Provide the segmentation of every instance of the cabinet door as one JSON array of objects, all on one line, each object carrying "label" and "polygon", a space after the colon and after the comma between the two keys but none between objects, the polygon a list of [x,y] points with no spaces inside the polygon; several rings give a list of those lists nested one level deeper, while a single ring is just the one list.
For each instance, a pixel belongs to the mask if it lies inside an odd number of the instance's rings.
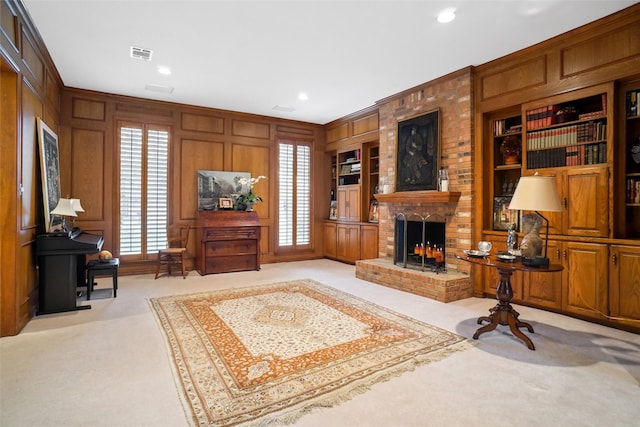
[{"label": "cabinet door", "polygon": [[[533,170],[527,171],[526,175],[533,175],[536,173],[541,176],[547,176],[554,177],[558,194],[563,205],[563,211],[559,212],[541,212],[549,222],[549,234],[556,234],[560,235],[564,234],[564,225],[566,213],[567,200],[565,194],[565,181],[566,177],[562,170],[556,169],[539,169],[537,170]],[[543,228],[540,233],[546,232],[544,221],[543,222]]]},{"label": "cabinet door", "polygon": [[337,189],[337,214],[338,220],[349,221],[360,221],[360,214],[361,210],[360,208],[361,202],[360,195],[361,193],[360,186],[344,186]]},{"label": "cabinet door", "polygon": [[640,247],[620,246],[615,245],[611,247],[612,253],[612,262],[610,282],[610,316],[628,319],[640,320]]},{"label": "cabinet door", "polygon": [[565,210],[566,210],[565,223],[566,234],[575,236],[608,237],[608,176],[606,167],[588,167],[586,168],[575,168],[567,170],[565,197],[566,201]]},{"label": "cabinet door", "polygon": [[361,225],[361,247],[360,245],[361,259],[372,259],[378,257],[378,227],[375,225]]},{"label": "cabinet door", "polygon": [[336,224],[331,222],[326,222],[324,225],[324,256],[332,258],[336,258],[337,254],[337,235]]},{"label": "cabinet door", "polygon": [[354,262],[360,258],[360,225],[337,224],[337,258],[347,262]]},{"label": "cabinet door", "polygon": [[[545,273],[527,272],[524,275],[524,301],[540,307],[558,309],[562,307],[562,272]],[[557,242],[549,240],[548,245],[547,256],[550,260],[550,264],[562,264],[562,258],[561,245]]]},{"label": "cabinet door", "polygon": [[600,313],[606,313],[608,308],[608,249],[606,245],[602,244],[571,242],[564,243],[563,256],[565,260],[563,275],[563,283],[562,296],[563,302],[562,309],[568,312],[591,317],[600,317]]}]

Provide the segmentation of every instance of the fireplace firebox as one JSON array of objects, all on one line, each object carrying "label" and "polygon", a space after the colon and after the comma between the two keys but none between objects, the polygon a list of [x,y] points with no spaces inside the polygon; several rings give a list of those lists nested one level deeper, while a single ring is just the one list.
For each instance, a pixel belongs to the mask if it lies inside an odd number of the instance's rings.
[{"label": "fireplace firebox", "polygon": [[438,215],[421,216],[416,214],[406,215],[401,213],[396,215],[395,220],[394,263],[399,266],[426,271],[432,271],[437,273],[446,272],[445,262],[446,240],[446,221]]}]

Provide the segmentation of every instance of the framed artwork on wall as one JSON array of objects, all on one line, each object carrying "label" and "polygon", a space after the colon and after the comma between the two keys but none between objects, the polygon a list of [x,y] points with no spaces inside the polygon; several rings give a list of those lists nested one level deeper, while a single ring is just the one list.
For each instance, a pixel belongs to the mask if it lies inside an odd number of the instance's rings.
[{"label": "framed artwork on wall", "polygon": [[440,150],[439,110],[437,109],[425,114],[402,121],[398,123],[397,180],[396,191],[438,190],[438,185],[437,175],[439,170]]},{"label": "framed artwork on wall", "polygon": [[37,117],[37,130],[39,150],[41,175],[43,198],[44,212],[45,232],[50,232],[52,223],[51,212],[56,207],[61,196],[60,176],[58,142],[58,136],[46,125],[42,119]]},{"label": "framed artwork on wall", "polygon": [[249,191],[249,187],[239,182],[243,178],[247,180],[251,178],[250,172],[237,172],[198,170],[197,175],[198,197],[198,210],[216,210],[220,208],[227,208],[220,205],[222,198],[231,200],[232,208],[240,194],[245,194]]}]

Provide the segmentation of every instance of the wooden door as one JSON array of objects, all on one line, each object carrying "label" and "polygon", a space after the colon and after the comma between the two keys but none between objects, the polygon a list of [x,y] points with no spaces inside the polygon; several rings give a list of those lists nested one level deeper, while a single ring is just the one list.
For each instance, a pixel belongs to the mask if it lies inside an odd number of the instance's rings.
[{"label": "wooden door", "polygon": [[360,186],[349,186],[347,189],[347,220],[352,221],[361,221],[361,191]]},{"label": "wooden door", "polygon": [[611,248],[611,256],[610,297],[610,315],[615,318],[622,318],[621,322],[625,323],[625,319],[633,319],[637,322],[628,322],[638,326],[637,320],[640,320],[640,247],[612,245]]},{"label": "wooden door", "polygon": [[[562,305],[562,272],[542,272],[538,273],[534,272],[526,272],[524,275],[524,301],[533,305],[547,308],[560,309]],[[554,241],[549,241],[547,255],[551,264],[562,264],[562,260],[561,243]]]},{"label": "wooden door", "polygon": [[378,257],[378,225],[362,225],[361,228],[360,243],[361,241],[360,250],[360,259],[373,259]]},{"label": "wooden door", "polygon": [[337,237],[336,222],[325,222],[324,227],[324,256],[332,258],[336,258],[337,254]]},{"label": "wooden door", "polygon": [[607,237],[609,232],[608,221],[608,175],[606,166],[596,166],[567,169],[565,196],[567,201],[564,227],[567,235],[597,237]]},{"label": "wooden door", "polygon": [[608,309],[608,249],[606,245],[602,244],[574,242],[565,242],[563,252],[564,263],[562,297],[563,302],[562,309],[568,312],[595,318],[601,317],[601,313],[606,313]]},{"label": "wooden door", "polygon": [[351,224],[337,224],[337,258],[343,261],[353,263],[360,258],[360,226]]}]

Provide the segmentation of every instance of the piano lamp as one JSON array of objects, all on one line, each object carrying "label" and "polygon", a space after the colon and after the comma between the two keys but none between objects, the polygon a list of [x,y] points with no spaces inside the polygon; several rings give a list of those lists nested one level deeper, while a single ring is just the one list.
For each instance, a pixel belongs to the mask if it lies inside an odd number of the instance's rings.
[{"label": "piano lamp", "polygon": [[78,212],[84,212],[79,199],[74,199],[60,198],[55,208],[51,211],[51,215],[59,216],[62,220],[62,225],[61,223],[62,230],[57,229],[52,229],[52,231],[60,231],[67,232],[72,231],[67,228],[66,217],[72,217],[72,227]]},{"label": "piano lamp", "polygon": [[[546,224],[546,231],[544,243],[544,254],[542,254],[542,246],[535,247],[525,255],[523,250],[522,259],[523,264],[532,267],[547,268],[549,264],[549,260],[547,255],[549,228],[549,221],[539,211],[562,212],[562,205],[557,192],[554,177],[539,176],[537,173],[533,176],[524,176],[520,178],[509,205],[509,209],[514,210],[527,210],[534,211]],[[524,231],[531,234],[525,235],[522,242],[522,247],[527,239],[530,241],[536,240],[541,241],[539,234],[539,227],[535,227],[531,230]]]}]

